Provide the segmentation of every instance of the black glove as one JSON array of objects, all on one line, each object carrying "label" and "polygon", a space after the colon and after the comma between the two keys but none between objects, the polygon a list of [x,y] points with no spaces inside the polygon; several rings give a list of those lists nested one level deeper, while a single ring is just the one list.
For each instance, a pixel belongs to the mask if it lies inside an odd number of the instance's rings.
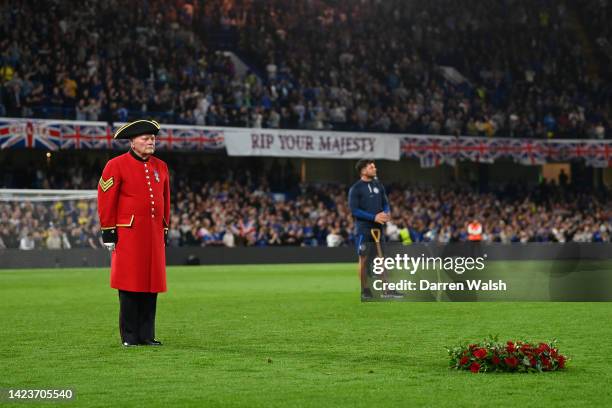
[{"label": "black glove", "polygon": [[111,228],[107,229],[103,229],[102,232],[102,239],[105,244],[108,243],[115,243],[115,245],[118,241],[118,235],[116,229],[117,228]]},{"label": "black glove", "polygon": [[110,251],[112,252],[114,251],[116,247],[116,243],[118,242],[118,235],[116,231],[116,228],[109,228],[111,229],[106,229],[102,230],[102,238],[104,246]]}]

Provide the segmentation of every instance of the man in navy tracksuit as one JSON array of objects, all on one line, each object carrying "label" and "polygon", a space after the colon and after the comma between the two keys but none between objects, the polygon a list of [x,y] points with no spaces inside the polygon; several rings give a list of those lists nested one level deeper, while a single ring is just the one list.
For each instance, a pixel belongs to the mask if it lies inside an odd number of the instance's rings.
[{"label": "man in navy tracksuit", "polygon": [[390,220],[390,209],[388,199],[383,185],[376,179],[377,171],[375,164],[372,160],[361,159],[357,162],[356,169],[361,178],[349,189],[349,206],[355,221],[356,233],[356,244],[359,257],[359,269],[362,291],[362,299],[372,299],[372,294],[370,289],[367,285],[367,275],[366,273],[367,265],[366,242],[374,242],[372,231],[374,229],[380,231],[381,241],[384,237],[384,224]]}]

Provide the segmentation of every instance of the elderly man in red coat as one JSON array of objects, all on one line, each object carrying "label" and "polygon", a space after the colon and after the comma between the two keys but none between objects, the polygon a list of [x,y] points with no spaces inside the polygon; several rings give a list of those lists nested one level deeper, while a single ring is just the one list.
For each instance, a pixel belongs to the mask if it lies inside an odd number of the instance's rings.
[{"label": "elderly man in red coat", "polygon": [[118,129],[114,137],[118,139],[130,139],[130,151],[112,159],[106,164],[98,185],[98,211],[101,225],[103,242],[112,253],[110,283],[112,288],[118,289],[120,302],[119,325],[123,346],[148,345],[162,345],[155,338],[155,319],[157,294],[166,291],[165,244],[169,224],[170,206],[169,172],[166,163],[153,156],[155,148],[155,138],[161,127],[156,121],[138,120]]}]

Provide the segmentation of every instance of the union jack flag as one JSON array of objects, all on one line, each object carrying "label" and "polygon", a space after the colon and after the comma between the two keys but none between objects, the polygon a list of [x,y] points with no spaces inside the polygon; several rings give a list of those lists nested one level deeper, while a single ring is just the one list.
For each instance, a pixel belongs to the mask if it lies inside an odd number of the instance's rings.
[{"label": "union jack flag", "polygon": [[491,147],[495,152],[495,158],[504,157],[508,157],[515,158],[519,154],[520,150],[520,145],[512,142],[512,140],[506,139],[494,139],[491,143]]},{"label": "union jack flag", "polygon": [[491,163],[500,157],[509,157],[520,163],[531,165],[542,164],[549,160],[566,160],[570,158],[582,158],[587,159],[597,151],[600,157],[606,153],[602,142],[593,142],[597,149],[595,150],[584,143],[575,141],[559,141],[497,138],[493,139],[488,139],[480,137],[463,137],[457,138],[451,137],[444,139],[437,137],[417,136],[402,137],[401,146],[402,157],[414,157],[422,160],[425,166],[435,166],[441,163],[453,163],[456,158],[477,162]]},{"label": "union jack flag", "polygon": [[201,143],[200,147],[204,150],[219,150],[225,148],[225,143],[224,132],[221,130],[201,130]]},{"label": "union jack flag", "polygon": [[539,143],[539,148],[541,152],[547,159],[554,160],[558,160],[563,159],[563,152],[564,148],[562,143],[557,142],[553,141],[544,141]]},{"label": "union jack flag", "polygon": [[51,124],[49,128],[58,128],[62,136],[62,141],[61,145],[62,149],[90,149],[93,147],[91,143],[91,138],[89,134],[90,126],[82,126],[78,124],[71,125],[63,124]]},{"label": "union jack flag", "polygon": [[51,129],[43,122],[30,120],[26,121],[4,121],[0,122],[0,149],[17,148],[32,148],[45,149],[54,151],[59,149],[61,142],[61,133],[55,129]]},{"label": "union jack flag", "polygon": [[67,149],[71,148],[78,149],[111,149],[121,147],[118,141],[114,140],[112,130],[107,124],[71,124],[69,125],[61,125],[62,133],[62,149]]},{"label": "union jack flag", "polygon": [[490,140],[482,138],[471,138],[464,140],[461,144],[461,152],[463,157],[475,162],[486,163],[493,163],[497,156],[495,149],[496,145]]},{"label": "union jack flag", "polygon": [[612,167],[612,142],[599,142],[597,143],[591,143],[587,144],[589,148],[588,147],[588,152],[585,158],[586,164],[593,167],[603,168]]},{"label": "union jack flag", "polygon": [[[192,150],[202,150],[201,141],[201,130],[189,127],[168,129],[171,133],[170,145],[166,147],[163,145],[162,138],[158,135],[157,141],[157,146],[162,148]],[[177,140],[180,140],[180,145],[177,145]]]},{"label": "union jack flag", "polygon": [[573,159],[583,158],[587,157],[590,150],[590,145],[586,143],[582,142],[570,143],[566,148],[566,154],[568,158]]},{"label": "union jack flag", "polygon": [[110,126],[106,125],[96,125],[91,127],[92,143],[94,148],[105,149],[113,149],[124,148],[127,144],[127,142],[120,140],[114,139],[114,134],[113,130]]},{"label": "union jack flag", "polygon": [[541,146],[544,142],[527,139],[528,140],[517,140],[512,142],[515,147],[517,148],[518,152],[514,157],[516,161],[524,165],[540,165],[546,163],[546,158],[544,150]]},{"label": "union jack flag", "polygon": [[199,128],[178,128],[174,130],[174,136],[182,140],[182,148],[188,150],[209,150],[213,151],[226,148],[222,130],[207,130]]},{"label": "union jack flag", "polygon": [[420,161],[421,167],[436,167],[442,164],[454,165],[456,161],[455,156],[450,153],[451,150],[456,150],[456,145],[452,144],[450,139],[434,138],[419,138],[416,143],[416,154]]},{"label": "union jack flag", "polygon": [[[163,150],[181,150],[184,146],[184,139],[181,135],[183,130],[174,128],[166,127],[162,127],[156,138],[156,147]],[[175,134],[176,131],[179,134]]]},{"label": "union jack flag", "polygon": [[22,121],[10,120],[0,120],[0,148],[4,149],[10,147],[14,144],[15,136],[24,134],[25,132],[24,128],[26,123]]},{"label": "union jack flag", "polygon": [[418,153],[417,146],[418,138],[406,137],[401,140],[400,147],[402,156],[407,157],[417,157]]}]

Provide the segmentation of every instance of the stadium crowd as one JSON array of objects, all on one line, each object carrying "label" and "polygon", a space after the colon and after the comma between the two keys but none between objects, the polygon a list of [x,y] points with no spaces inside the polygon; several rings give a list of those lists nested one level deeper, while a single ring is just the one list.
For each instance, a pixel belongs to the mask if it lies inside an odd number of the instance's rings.
[{"label": "stadium crowd", "polygon": [[[529,191],[513,184],[489,193],[479,193],[467,187],[421,188],[392,185],[387,187],[392,210],[392,221],[386,227],[388,240],[399,241],[401,229],[407,229],[411,242],[462,242],[468,239],[467,224],[476,218],[483,226],[483,241],[508,243],[521,242],[611,242],[612,216],[609,197],[579,191],[568,185],[543,184]],[[355,240],[352,220],[347,200],[347,185],[300,185],[298,190],[285,193],[273,192],[265,178],[257,179],[248,176],[231,179],[187,183],[188,177],[175,182],[169,241],[170,246],[324,246],[353,245]],[[18,202],[0,202],[0,248],[19,248],[25,250],[39,248],[53,249],[87,247],[102,248],[95,199],[46,203]]]},{"label": "stadium crowd", "polygon": [[[484,136],[601,138],[610,137],[612,86],[595,72],[602,63],[589,51],[595,40],[586,35],[589,22],[585,17],[606,10],[604,2],[592,2],[584,15],[575,4],[548,0],[415,1],[408,3],[398,0],[280,1],[225,0],[197,1],[125,0],[68,2],[8,0],[0,4],[0,116],[119,121],[151,116],[167,123],[224,126],[327,129],[363,131],[480,135]],[[225,50],[234,51],[249,67],[242,71]]]}]

